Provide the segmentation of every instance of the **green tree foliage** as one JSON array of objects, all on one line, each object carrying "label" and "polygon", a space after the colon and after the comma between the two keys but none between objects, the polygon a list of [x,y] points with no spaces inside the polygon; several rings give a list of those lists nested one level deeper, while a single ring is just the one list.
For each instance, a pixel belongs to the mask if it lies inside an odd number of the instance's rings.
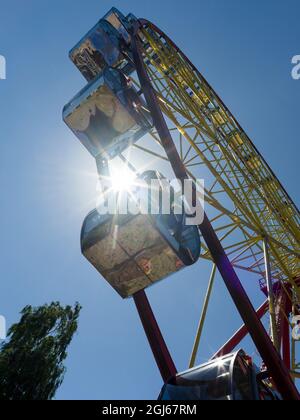
[{"label": "green tree foliage", "polygon": [[67,356],[67,349],[77,329],[79,315],[81,309],[80,305],[62,307],[58,302],[36,308],[28,306],[22,310],[20,322],[12,326],[8,332],[8,341],[3,344],[0,349],[0,400],[52,400],[65,375],[65,368],[63,363]]}]

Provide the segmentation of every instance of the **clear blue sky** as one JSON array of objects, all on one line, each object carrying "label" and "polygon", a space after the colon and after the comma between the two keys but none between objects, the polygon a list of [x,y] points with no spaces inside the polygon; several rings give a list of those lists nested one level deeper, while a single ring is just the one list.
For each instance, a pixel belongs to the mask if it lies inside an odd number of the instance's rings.
[{"label": "clear blue sky", "polygon": [[[132,302],[121,300],[80,254],[79,237],[82,220],[92,207],[96,181],[87,174],[94,171],[93,161],[61,120],[61,108],[84,84],[84,80],[68,58],[67,52],[91,26],[113,5],[123,10],[154,21],[172,37],[201,70],[239,120],[273,168],[298,205],[300,201],[299,185],[300,82],[291,79],[291,57],[300,53],[299,36],[299,0],[227,0],[143,1],[71,0],[1,0],[0,51],[7,59],[7,81],[0,81],[0,143],[1,221],[1,276],[0,313],[6,316],[9,325],[19,319],[18,312],[27,304],[38,305],[57,300],[67,304],[79,301],[83,307],[78,333],[70,348],[65,381],[57,395],[57,399],[126,399],[157,398],[161,381]],[[186,368],[208,275],[208,267],[199,264],[184,275],[180,274],[150,290],[149,295],[179,370]],[[235,330],[241,322],[220,279],[218,278],[198,362],[206,360]],[[255,287],[254,302],[257,306],[263,298]]]}]

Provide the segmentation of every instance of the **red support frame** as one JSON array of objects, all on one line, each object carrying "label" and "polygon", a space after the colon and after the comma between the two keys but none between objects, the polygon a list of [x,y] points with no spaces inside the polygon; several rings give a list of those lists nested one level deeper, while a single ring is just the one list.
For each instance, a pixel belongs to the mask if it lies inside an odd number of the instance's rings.
[{"label": "red support frame", "polygon": [[148,299],[145,290],[137,293],[133,296],[134,300],[136,306],[143,326],[149,342],[151,348],[162,377],[165,383],[172,377],[176,375],[177,371],[174,363],[168,349],[161,332],[152,310]]},{"label": "red support frame", "polygon": [[[234,350],[249,333],[248,329],[246,325],[243,325],[232,337],[224,346],[219,349],[211,359],[211,360],[224,356],[224,355],[232,353]],[[259,319],[261,319],[267,312],[269,308],[269,304],[268,300],[263,303],[263,304],[256,312]]]},{"label": "red support frame", "polygon": [[[281,348],[283,361],[288,369],[291,370],[291,339],[289,318],[292,311],[291,292],[291,287],[288,283],[283,288],[280,282],[276,282],[273,286],[274,292],[280,301],[280,306],[281,310],[279,310],[278,321],[279,328],[278,329],[278,335],[279,341]],[[262,290],[265,295],[268,296],[268,292],[266,286]],[[298,287],[299,285],[299,280],[294,281]]]}]

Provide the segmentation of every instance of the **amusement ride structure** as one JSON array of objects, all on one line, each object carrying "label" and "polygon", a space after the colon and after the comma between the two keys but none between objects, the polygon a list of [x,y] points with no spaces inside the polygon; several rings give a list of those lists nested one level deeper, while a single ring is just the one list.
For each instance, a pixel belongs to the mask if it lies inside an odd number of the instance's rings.
[{"label": "amusement ride structure", "polygon": [[[70,57],[89,84],[66,105],[63,114],[64,120],[96,160],[100,178],[109,180],[111,162],[116,158],[146,183],[154,177],[164,186],[166,180],[160,172],[148,170],[142,174],[123,153],[130,148],[169,164],[177,180],[194,180],[193,189],[195,197],[197,179],[202,177],[204,167],[208,174],[204,192],[206,208],[203,222],[198,226],[187,226],[185,215],[179,216],[173,212],[167,217],[159,212],[154,216],[142,215],[102,215],[96,210],[89,214],[82,228],[82,253],[123,298],[133,298],[165,385],[181,377],[194,378],[196,358],[216,274],[218,270],[244,323],[240,330],[214,355],[207,366],[214,366],[214,360],[224,360],[223,368],[243,339],[249,334],[264,363],[262,371],[263,380],[285,400],[300,400],[295,381],[300,375],[300,365],[297,359],[297,345],[299,341],[300,283],[300,212],[258,150],[217,94],[191,62],[167,35],[152,23],[129,14],[126,18],[118,9],[112,9],[81,40],[70,52]],[[191,264],[201,264],[201,260],[212,261],[212,271],[187,374],[179,375],[152,311],[144,289]],[[255,310],[241,282],[244,272],[250,272],[265,296],[265,304]],[[244,353],[234,355],[234,362],[250,366],[252,362]],[[154,147],[141,145],[141,139],[146,135],[151,136]],[[269,312],[270,332],[265,328],[261,320]],[[216,384],[219,389],[224,389],[224,373]],[[234,393],[225,391],[215,395],[231,398]]]}]

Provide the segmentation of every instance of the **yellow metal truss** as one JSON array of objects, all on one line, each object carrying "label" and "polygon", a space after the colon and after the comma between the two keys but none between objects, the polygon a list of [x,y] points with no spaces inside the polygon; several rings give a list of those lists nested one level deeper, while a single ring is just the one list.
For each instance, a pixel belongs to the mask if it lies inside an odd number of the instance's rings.
[{"label": "yellow metal truss", "polygon": [[[149,23],[140,31],[141,45],[145,61],[152,84],[160,100],[161,108],[165,115],[180,155],[191,177],[196,179],[206,177],[205,199],[208,215],[223,245],[235,268],[256,274],[261,286],[265,286],[266,269],[264,258],[264,239],[269,242],[271,267],[273,282],[278,281],[287,292],[296,311],[300,308],[300,223],[300,215],[299,211],[273,172],[245,132],[225,105],[199,72],[184,55],[168,38]],[[137,144],[135,147],[166,161],[164,152],[158,153]],[[201,256],[204,260],[211,260],[210,253],[204,245]],[[295,360],[295,343],[293,343],[293,367],[297,377],[299,367]],[[153,131],[152,135],[156,142],[160,143],[157,133]]]}]

